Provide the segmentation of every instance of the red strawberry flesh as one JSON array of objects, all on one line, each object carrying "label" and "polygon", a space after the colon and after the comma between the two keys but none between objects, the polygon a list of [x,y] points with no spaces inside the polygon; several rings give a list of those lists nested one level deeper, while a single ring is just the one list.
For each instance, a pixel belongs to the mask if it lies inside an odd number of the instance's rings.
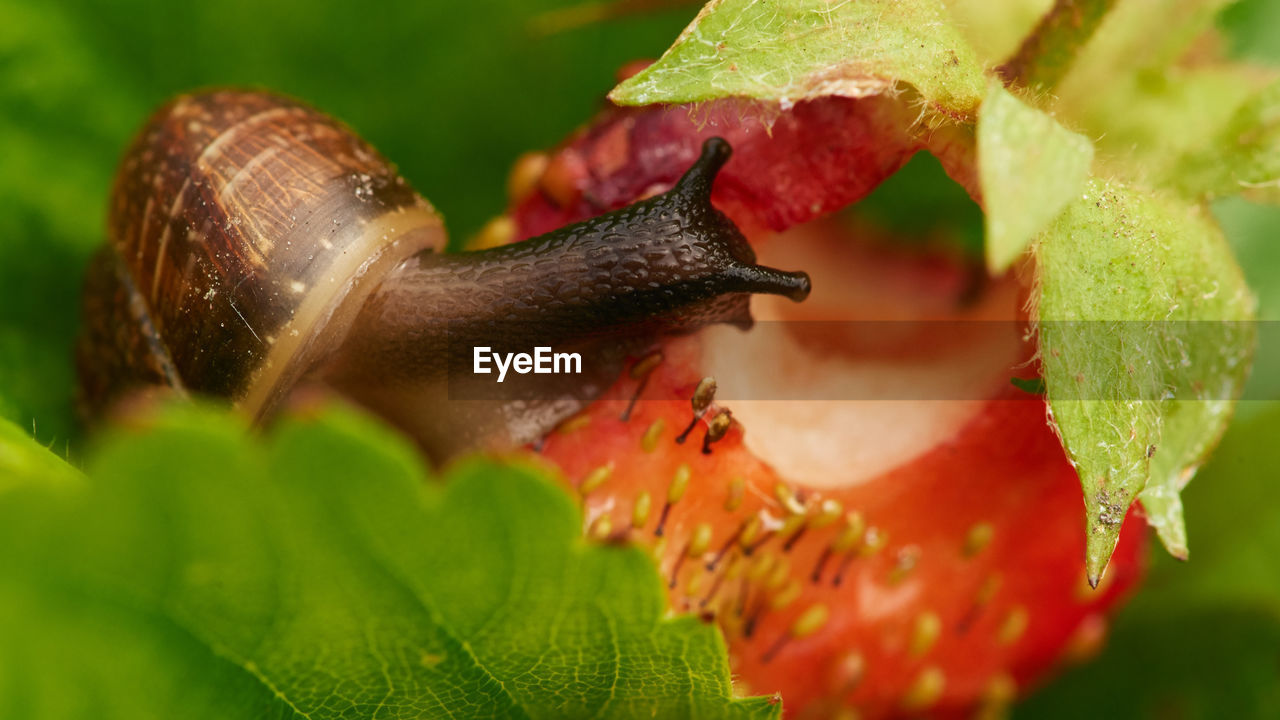
[{"label": "red strawberry flesh", "polygon": [[[944,716],[1008,702],[1088,637],[1096,647],[1104,612],[1137,580],[1144,535],[1129,523],[1101,589],[1085,585],[1079,481],[1047,421],[1044,401],[1009,385],[1035,351],[1022,337],[1019,287],[1013,278],[989,283],[972,303],[972,269],[952,256],[904,251],[831,220],[801,225],[855,202],[898,168],[918,147],[908,131],[909,111],[890,98],[832,99],[800,104],[761,123],[751,106],[717,102],[701,108],[609,110],[552,155],[533,190],[516,200],[517,236],[527,236],[606,211],[668,187],[691,162],[703,137],[727,137],[736,152],[715,185],[714,202],[744,227],[768,264],[811,271],[815,294],[797,310],[757,299],[752,308],[759,319],[896,320],[998,319],[1003,333],[946,340],[907,329],[886,346],[859,336],[791,338],[783,351],[796,357],[750,380],[783,384],[795,376],[817,377],[811,395],[828,381],[881,383],[885,352],[908,379],[923,381],[972,367],[985,372],[972,398],[871,403],[841,398],[762,402],[726,399],[699,416],[686,443],[676,439],[695,417],[691,401],[704,375],[763,365],[765,354],[716,329],[663,344],[660,362],[637,360],[639,370],[547,439],[541,449],[584,497],[588,533],[653,545],[675,609],[715,618],[727,640],[742,692],[781,693],[789,717],[829,717],[853,707],[865,718],[909,714],[925,709]],[[763,242],[769,231],[795,228]]]},{"label": "red strawberry flesh", "polygon": [[905,162],[920,146],[908,132],[909,111],[891,100],[876,97],[859,100],[835,98],[798,104],[792,111],[762,118],[758,106],[722,100],[691,109],[685,107],[608,110],[554,153],[537,192],[529,194],[517,208],[518,237],[528,237],[617,208],[669,188],[697,157],[704,138],[718,135],[727,139],[735,154],[717,178],[712,200],[745,230],[762,227],[781,230],[844,207],[866,195]]}]

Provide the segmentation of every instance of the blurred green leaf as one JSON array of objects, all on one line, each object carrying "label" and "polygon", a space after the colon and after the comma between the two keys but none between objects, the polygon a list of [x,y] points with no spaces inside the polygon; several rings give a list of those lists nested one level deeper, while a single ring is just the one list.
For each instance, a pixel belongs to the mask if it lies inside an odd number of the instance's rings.
[{"label": "blurred green leaf", "polygon": [[[1118,4],[1056,92],[1055,110],[1094,137],[1110,173],[1153,186],[1170,188],[1193,198],[1231,194],[1273,183],[1280,174],[1275,125],[1276,90],[1268,88],[1276,73],[1257,67],[1228,64],[1218,59],[1207,36],[1219,11],[1230,4],[1230,0],[1159,0]],[[1162,29],[1156,35],[1147,31],[1155,24]]]},{"label": "blurred green leaf", "polygon": [[1098,139],[1098,149],[1112,158],[1108,169],[1156,185],[1171,188],[1190,197],[1239,193],[1248,187],[1240,183],[1265,183],[1273,153],[1260,110],[1266,74],[1226,66],[1189,69],[1158,69],[1131,76],[1121,76],[1093,92],[1089,105],[1062,110]]},{"label": "blurred green leaf", "polygon": [[1026,702],[1016,716],[1029,718],[1078,718],[1084,708],[1099,718],[1152,718],[1264,720],[1280,715],[1280,595],[1280,566],[1274,561],[1280,550],[1280,487],[1263,469],[1280,466],[1280,444],[1274,441],[1280,423],[1280,405],[1269,403],[1267,409],[1228,431],[1214,457],[1187,491],[1188,523],[1197,543],[1189,564],[1158,556],[1141,592],[1115,620],[1114,631],[1099,661],[1072,671]]},{"label": "blurred green leaf", "polygon": [[[1214,203],[1213,211],[1231,242],[1250,285],[1259,296],[1258,317],[1265,321],[1280,321],[1280,242],[1277,242],[1276,229],[1280,227],[1280,208],[1250,203],[1240,198],[1227,198]],[[1271,399],[1280,399],[1280,394],[1276,394]]]},{"label": "blurred green leaf", "polygon": [[1093,153],[1093,147],[1086,138],[1064,128],[1049,116],[1025,104],[998,84],[992,83],[979,111],[977,126],[978,171],[986,217],[985,249],[988,269],[994,274],[1003,273],[1025,250],[1034,238],[1079,192],[1088,175]]},{"label": "blurred green leaf", "polygon": [[0,499],[7,493],[34,485],[44,487],[76,487],[83,479],[74,468],[47,448],[40,445],[21,429],[10,423],[0,420]]},{"label": "blurred green leaf", "polygon": [[[281,423],[268,444],[249,438],[228,416],[186,407],[161,416],[147,432],[115,435],[91,464],[92,484],[69,494],[31,483],[0,495],[0,716],[17,718],[276,717],[778,717],[780,706],[766,698],[732,700],[726,650],[715,628],[688,616],[665,620],[666,596],[651,559],[639,548],[591,546],[581,540],[581,512],[541,469],[476,460],[455,466],[442,485],[425,483],[416,453],[381,428],[345,411]],[[31,454],[5,430],[3,450]]]},{"label": "blurred green leaf", "polygon": [[936,0],[901,0],[891,3],[846,2],[830,3],[817,0],[728,0],[708,4],[659,61],[619,85],[609,96],[617,103],[627,105],[705,101],[725,97],[745,97],[788,104],[824,96],[860,97],[891,92],[900,82],[915,88],[928,104],[951,114],[970,113],[980,101],[986,86],[976,55],[954,28],[944,6]]},{"label": "blurred green leaf", "polygon": [[1126,87],[1129,77],[1152,72],[1161,72],[1173,66],[1205,31],[1211,29],[1219,12],[1234,0],[1146,0],[1141,2],[1117,2],[1091,38],[1073,60],[1070,71],[1056,89],[1060,107],[1076,111],[1106,99],[1114,87]]},{"label": "blurred green leaf", "polygon": [[894,236],[895,242],[933,244],[958,248],[971,257],[981,258],[983,250],[983,214],[981,208],[959,185],[949,178],[937,158],[928,152],[918,152],[896,173],[888,178],[867,196],[847,211],[871,221]]},{"label": "blurred green leaf", "polygon": [[1197,538],[1190,563],[1177,563],[1161,558],[1152,570],[1147,590],[1138,602],[1155,608],[1216,607],[1264,609],[1280,621],[1280,565],[1274,561],[1280,550],[1280,485],[1268,471],[1280,465],[1280,444],[1275,441],[1280,422],[1280,404],[1274,401],[1261,404],[1254,416],[1234,425],[1195,482],[1187,489],[1188,525]]},{"label": "blurred green leaf", "polygon": [[1038,276],[1035,300],[1043,370],[1052,416],[1083,484],[1088,530],[1087,566],[1091,577],[1099,577],[1116,543],[1125,512],[1144,488],[1155,487],[1147,511],[1166,546],[1173,554],[1186,554],[1180,504],[1168,500],[1186,483],[1188,468],[1193,468],[1222,433],[1247,372],[1253,345],[1254,300],[1222,234],[1203,209],[1148,191],[1138,191],[1113,182],[1093,180],[1043,236],[1036,250]]},{"label": "blurred green leaf", "polygon": [[1280,81],[1272,83],[1244,101],[1230,117],[1221,129],[1213,133],[1195,152],[1185,154],[1172,170],[1168,183],[1192,195],[1230,195],[1243,191],[1280,200]]},{"label": "blurred green leaf", "polygon": [[1227,717],[1236,720],[1269,720],[1280,715],[1280,684],[1274,680],[1280,672],[1280,617],[1253,609],[1221,608],[1212,610],[1190,610],[1143,615],[1132,609],[1117,622],[1109,649],[1100,661],[1078,668],[1019,706],[1013,717],[1040,720],[1089,718],[1127,720],[1213,720]]},{"label": "blurred green leaf", "polygon": [[1280,400],[1280,244],[1277,240],[1277,230],[1280,226],[1280,206],[1255,204],[1238,197],[1217,200],[1213,205],[1213,211],[1231,242],[1249,284],[1259,299],[1258,317],[1259,321],[1258,345],[1252,370],[1243,395],[1246,401],[1237,405],[1236,416],[1242,419],[1252,418],[1268,406],[1267,400]]},{"label": "blurred green leaf", "polygon": [[[1165,548],[1175,557],[1185,559],[1190,555],[1181,493],[1212,450],[1229,422],[1235,404],[1232,396],[1183,401],[1169,400],[1161,403],[1157,446],[1150,456],[1147,483],[1138,495],[1148,522],[1156,531]],[[1212,368],[1217,373],[1230,375],[1229,368]],[[1239,392],[1240,380],[1236,379],[1233,392]]]},{"label": "blurred green leaf", "polygon": [[1015,53],[1025,37],[1034,29],[1041,18],[1054,5],[1054,0],[945,0],[945,4],[954,21],[955,25],[978,54],[980,60],[987,66],[999,65]]},{"label": "blurred green leaf", "polygon": [[1246,59],[1268,62],[1272,64],[1280,63],[1280,5],[1271,0],[1236,0],[1218,18],[1219,26],[1226,31],[1231,51],[1234,56]]}]

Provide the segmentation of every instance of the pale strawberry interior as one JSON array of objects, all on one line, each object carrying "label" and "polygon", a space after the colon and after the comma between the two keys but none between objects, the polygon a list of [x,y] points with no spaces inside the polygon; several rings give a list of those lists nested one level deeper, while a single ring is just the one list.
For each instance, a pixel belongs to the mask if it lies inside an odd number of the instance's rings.
[{"label": "pale strawberry interior", "polygon": [[[1030,343],[1019,323],[1019,288],[1013,278],[987,282],[975,291],[973,274],[958,259],[892,244],[868,229],[851,227],[849,219],[829,218],[753,242],[764,265],[808,271],[813,279],[813,294],[802,304],[763,294],[752,299],[757,326],[750,333],[719,325],[701,333],[702,371],[718,380],[718,404],[729,409],[744,428],[746,447],[788,481],[815,488],[844,487],[869,480],[942,445],[959,432],[993,396],[1008,390],[1010,377],[1030,355]],[[838,321],[887,321],[871,325]],[[815,324],[778,321],[834,321]]]}]

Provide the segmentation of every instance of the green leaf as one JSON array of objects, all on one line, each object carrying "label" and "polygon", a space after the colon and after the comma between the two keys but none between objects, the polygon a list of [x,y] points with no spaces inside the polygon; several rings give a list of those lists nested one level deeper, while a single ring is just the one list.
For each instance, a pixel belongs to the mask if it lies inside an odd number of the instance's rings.
[{"label": "green leaf", "polygon": [[[1275,228],[1280,227],[1280,208],[1248,202],[1240,197],[1221,199],[1213,204],[1214,213],[1232,244],[1250,285],[1259,296],[1259,319],[1266,321],[1280,321],[1280,243],[1276,242]],[[1280,398],[1280,391],[1252,397]],[[1267,368],[1256,368],[1259,372]]]},{"label": "green leaf", "polygon": [[954,21],[955,26],[974,48],[984,65],[995,66],[1005,61],[1017,51],[1024,38],[1034,30],[1052,4],[1052,0],[946,0],[946,6]]},{"label": "green leaf", "polygon": [[974,110],[985,92],[985,81],[975,54],[952,25],[944,6],[936,0],[897,0],[891,3],[862,0],[834,3],[823,0],[711,0],[659,61],[616,87],[609,97],[620,105],[695,102],[727,97],[743,97],[789,104],[823,96],[864,97],[893,91],[900,83],[911,86],[935,109],[964,114]]},{"label": "green leaf", "polygon": [[1137,495],[1150,486],[1154,522],[1171,553],[1186,553],[1180,505],[1170,499],[1222,433],[1247,372],[1254,339],[1254,301],[1221,233],[1203,208],[1113,182],[1094,179],[1043,236],[1036,249],[1038,275],[1035,298],[1043,371],[1053,420],[1080,475],[1087,513],[1087,567],[1092,580],[1099,580],[1117,540],[1124,515]]},{"label": "green leaf", "polygon": [[1270,401],[1251,417],[1234,424],[1186,494],[1192,511],[1188,522],[1197,539],[1193,563],[1158,562],[1152,566],[1150,580],[1152,592],[1139,601],[1153,609],[1168,608],[1254,607],[1265,610],[1280,621],[1280,565],[1274,561],[1280,552],[1280,486],[1269,469],[1280,466],[1280,443],[1276,443],[1276,431],[1280,426],[1280,403]]},{"label": "green leaf", "polygon": [[1147,0],[1142,2],[1116,2],[1088,43],[1076,54],[1069,71],[1055,91],[1063,108],[1075,109],[1088,107],[1117,84],[1123,85],[1127,77],[1154,72],[1162,72],[1174,65],[1203,33],[1211,28],[1218,13],[1234,0]]},{"label": "green leaf", "polygon": [[[1249,191],[1252,195],[1280,199],[1280,191],[1270,188],[1280,176],[1280,149],[1276,116],[1280,93],[1269,86],[1276,74],[1261,68],[1220,62],[1209,49],[1191,50],[1192,42],[1210,32],[1214,18],[1227,2],[1220,0],[1158,0],[1154,2],[1119,4],[1058,88],[1055,110],[1084,129],[1096,142],[1109,173],[1148,185],[1169,188],[1194,199]],[[1162,32],[1153,35],[1146,29],[1158,25]]]},{"label": "green leaf", "polygon": [[1275,442],[1280,420],[1280,404],[1272,402],[1248,421],[1235,423],[1187,493],[1191,513],[1187,521],[1197,541],[1194,561],[1183,563],[1156,556],[1144,585],[1116,619],[1105,650],[1095,662],[1072,671],[1030,699],[1014,717],[1037,718],[1076,718],[1086,714],[1098,718],[1148,718],[1172,716],[1189,720],[1229,717],[1238,720],[1269,720],[1280,715],[1280,658],[1274,650],[1280,645],[1280,565],[1274,560],[1280,552],[1280,486],[1266,469],[1280,466],[1280,443]]},{"label": "green leaf", "polygon": [[[1237,183],[1236,173],[1242,171],[1264,183],[1265,157],[1249,156],[1259,150],[1258,141],[1266,142],[1265,133],[1254,136],[1242,125],[1233,133],[1234,120],[1252,97],[1257,98],[1264,75],[1227,65],[1223,67],[1150,71],[1133,76],[1120,76],[1092,93],[1088,106],[1058,109],[1098,138],[1098,149],[1109,158],[1109,170],[1172,189],[1191,198],[1237,193],[1247,188]],[[1247,140],[1248,148],[1238,141],[1243,136]]]},{"label": "green leaf", "polygon": [[1280,200],[1280,81],[1272,83],[1245,101],[1205,146],[1185,155],[1171,171],[1169,181],[1191,195],[1228,195],[1250,190],[1275,200]]},{"label": "green leaf", "polygon": [[1026,393],[1034,395],[1044,395],[1046,391],[1043,378],[1038,377],[1032,378],[1011,377],[1010,381],[1013,386]]},{"label": "green leaf", "polygon": [[1169,718],[1184,720],[1270,720],[1280,715],[1280,685],[1273,679],[1280,674],[1280,658],[1274,650],[1280,645],[1280,618],[1256,608],[1183,609],[1155,614],[1126,613],[1108,640],[1108,649],[1099,661],[1074,670],[1019,707],[1012,717],[1027,720],[1076,720],[1084,716],[1096,720],[1123,720]]},{"label": "green leaf", "polygon": [[455,466],[442,484],[425,480],[413,450],[358,416],[342,411],[282,423],[267,444],[252,438],[226,416],[187,408],[165,415],[149,432],[115,436],[91,465],[92,483],[78,492],[56,494],[35,486],[0,498],[0,717],[188,718],[267,717],[351,718],[486,717],[777,717],[781,707],[766,698],[732,700],[725,646],[714,628],[688,616],[665,620],[666,595],[650,558],[638,548],[597,546],[582,540],[580,511],[540,468],[475,460]]},{"label": "green leaf", "polygon": [[76,487],[83,479],[77,471],[47,448],[40,445],[25,432],[15,425],[0,419],[0,499],[9,492],[35,484],[48,487]]},{"label": "green leaf", "polygon": [[1270,0],[1236,0],[1217,18],[1233,57],[1275,64],[1280,61],[1280,11],[1280,6]]},{"label": "green leaf", "polygon": [[[961,250],[967,257],[980,258],[983,251],[983,232],[984,216],[981,208],[965,190],[947,175],[937,157],[927,152],[918,152],[898,171],[886,179],[869,194],[844,212],[871,223],[892,235],[895,243],[926,245],[940,241]],[[921,212],[922,207],[930,208],[930,212]]]},{"label": "green leaf", "polygon": [[[1170,554],[1179,559],[1188,560],[1189,551],[1181,493],[1215,445],[1221,432],[1226,428],[1234,408],[1233,398],[1211,398],[1189,401],[1172,400],[1162,403],[1162,417],[1157,449],[1150,458],[1149,479],[1145,487],[1138,495],[1147,519]],[[1227,368],[1219,368],[1219,372],[1227,372]]]},{"label": "green leaf", "polygon": [[1093,147],[1086,138],[1064,128],[1049,116],[1025,104],[998,84],[992,83],[980,109],[977,126],[978,171],[986,218],[986,256],[988,269],[994,274],[1003,273],[1025,250],[1035,236],[1076,196],[1087,177],[1093,154]]}]

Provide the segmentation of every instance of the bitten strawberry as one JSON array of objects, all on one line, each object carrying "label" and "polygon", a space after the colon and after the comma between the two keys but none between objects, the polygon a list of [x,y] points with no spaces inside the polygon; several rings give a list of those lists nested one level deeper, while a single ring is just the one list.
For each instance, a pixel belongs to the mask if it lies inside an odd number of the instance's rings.
[{"label": "bitten strawberry", "polygon": [[694,416],[690,401],[699,391],[692,342],[669,344],[626,421],[621,418],[641,380],[624,380],[604,399],[547,439],[541,453],[559,465],[584,499],[591,535],[652,545],[669,584],[673,609],[703,614],[719,623],[729,641],[736,675],[750,692],[780,692],[791,715],[825,717],[847,706],[873,717],[930,707],[960,710],[981,702],[1006,703],[1080,641],[1090,642],[1104,611],[1135,581],[1141,534],[1128,532],[1100,589],[1092,591],[1084,581],[1078,481],[1044,419],[1043,403],[1019,398],[1013,389],[987,402],[957,430],[917,456],[873,476],[844,483],[840,477],[813,478],[818,484],[785,478],[749,450],[743,439],[756,429],[734,423],[722,431],[723,408],[711,403],[684,443],[676,442]]},{"label": "bitten strawberry", "polygon": [[[1101,587],[1093,591],[1084,580],[1079,482],[1047,420],[1044,401],[1012,386],[1010,378],[1028,373],[1035,349],[1024,333],[1023,292],[1015,278],[983,279],[966,262],[944,254],[907,251],[836,220],[810,221],[861,198],[917,149],[904,135],[874,129],[896,126],[891,102],[834,100],[807,103],[772,119],[772,134],[731,106],[712,105],[693,118],[683,110],[610,111],[514,184],[516,234],[525,235],[618,206],[666,187],[705,135],[722,133],[736,149],[714,198],[750,234],[763,260],[804,268],[814,277],[814,295],[798,309],[756,300],[756,320],[842,321],[836,324],[773,323],[744,334],[722,327],[674,340],[642,359],[602,398],[547,438],[539,448],[584,499],[587,533],[599,539],[651,546],[669,587],[673,611],[699,613],[724,630],[741,692],[780,693],[790,717],[883,717],[929,710],[942,716],[1003,707],[1062,658],[1085,652],[1100,641],[1107,611],[1137,579],[1144,536],[1130,524]],[[895,321],[890,332],[868,335],[860,321]],[[956,320],[996,320],[972,325],[947,325]]]}]

